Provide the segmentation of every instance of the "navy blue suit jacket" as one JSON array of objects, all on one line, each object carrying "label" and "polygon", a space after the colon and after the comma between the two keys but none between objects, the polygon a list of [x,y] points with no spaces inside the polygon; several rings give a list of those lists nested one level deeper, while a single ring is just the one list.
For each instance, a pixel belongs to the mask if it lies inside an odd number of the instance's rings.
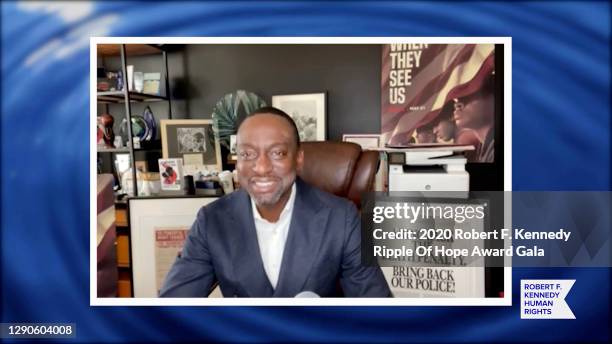
[{"label": "navy blue suit jacket", "polygon": [[250,198],[243,188],[204,207],[200,210],[186,240],[182,253],[169,272],[160,293],[161,297],[206,297],[216,279],[225,297],[292,297],[303,291],[312,291],[321,296],[335,296],[339,279],[345,297],[386,297],[391,294],[380,268],[361,266],[360,219],[355,206],[347,200],[330,194],[308,185],[298,178],[296,182],[297,193],[288,235],[283,254],[279,278],[276,290],[271,286],[264,269],[259,249]]}]

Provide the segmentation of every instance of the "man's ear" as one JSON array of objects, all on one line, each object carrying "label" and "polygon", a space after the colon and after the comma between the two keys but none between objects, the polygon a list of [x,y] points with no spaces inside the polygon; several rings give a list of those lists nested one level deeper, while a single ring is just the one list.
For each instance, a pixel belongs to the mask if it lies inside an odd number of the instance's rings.
[{"label": "man's ear", "polygon": [[296,169],[298,172],[298,173],[302,171],[303,166],[304,162],[304,151],[300,148],[302,147],[298,147],[298,149],[296,159]]}]

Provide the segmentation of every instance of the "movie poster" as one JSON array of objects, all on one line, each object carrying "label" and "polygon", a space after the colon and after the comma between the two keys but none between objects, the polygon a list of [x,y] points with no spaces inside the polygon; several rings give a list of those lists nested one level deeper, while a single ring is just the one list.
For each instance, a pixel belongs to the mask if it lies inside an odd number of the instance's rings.
[{"label": "movie poster", "polygon": [[473,145],[476,149],[466,154],[469,162],[494,162],[494,115],[495,109],[494,84],[495,73],[493,44],[390,44],[383,46],[381,86],[381,130],[382,138],[386,144],[398,146],[444,144]]}]

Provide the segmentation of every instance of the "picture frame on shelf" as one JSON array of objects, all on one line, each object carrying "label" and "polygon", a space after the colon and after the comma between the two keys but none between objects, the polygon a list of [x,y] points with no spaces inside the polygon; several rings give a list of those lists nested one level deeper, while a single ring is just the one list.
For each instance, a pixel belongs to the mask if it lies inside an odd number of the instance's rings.
[{"label": "picture frame on shelf", "polygon": [[181,191],[183,188],[182,184],[184,175],[183,172],[183,164],[182,159],[173,158],[173,159],[158,159],[161,188],[162,191]]},{"label": "picture frame on shelf", "polygon": [[362,150],[376,150],[381,147],[381,134],[343,134],[343,138],[342,141],[355,143],[361,146]]},{"label": "picture frame on shelf", "polygon": [[158,297],[160,288],[167,274],[180,252],[189,230],[195,221],[197,213],[201,207],[215,201],[218,197],[150,197],[146,198],[132,198],[128,199],[129,224],[130,230],[133,297]]},{"label": "picture frame on shelf", "polygon": [[237,153],[236,144],[237,146],[237,135],[230,135],[230,154],[232,155],[236,155]]},{"label": "picture frame on shelf", "polygon": [[143,93],[148,94],[156,95],[160,95],[160,87],[161,73],[143,73]]},{"label": "picture frame on shelf", "polygon": [[230,135],[230,153],[228,156],[228,162],[235,163],[237,159],[237,135]]},{"label": "picture frame on shelf", "polygon": [[164,119],[160,121],[161,128],[162,154],[163,159],[169,159],[178,158],[183,159],[183,168],[186,174],[194,173],[194,171],[203,172],[218,172],[222,171],[222,165],[220,144],[213,131],[213,121],[206,119],[186,119],[174,120]]},{"label": "picture frame on shelf", "polygon": [[272,96],[272,106],[282,110],[288,114],[295,122],[300,136],[300,140],[304,142],[311,141],[323,141],[327,139],[326,130],[326,103],[327,97],[325,92],[321,93],[298,94],[286,95],[278,95]]}]

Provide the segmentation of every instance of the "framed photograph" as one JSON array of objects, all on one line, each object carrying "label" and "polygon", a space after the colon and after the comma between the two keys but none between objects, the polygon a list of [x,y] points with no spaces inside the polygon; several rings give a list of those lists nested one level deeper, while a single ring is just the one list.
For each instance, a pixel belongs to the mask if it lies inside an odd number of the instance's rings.
[{"label": "framed photograph", "polygon": [[160,94],[160,87],[161,73],[144,73],[143,80],[143,93],[158,95]]},{"label": "framed photograph", "polygon": [[134,297],[158,297],[159,291],[168,272],[182,249],[184,242],[200,208],[214,201],[215,197],[150,197],[146,198],[128,198],[129,223],[131,246],[131,258],[133,293]]},{"label": "framed photograph", "polygon": [[183,171],[182,166],[182,159],[158,159],[160,179],[161,183],[161,190],[168,191],[178,191],[182,190]]},{"label": "framed photograph", "polygon": [[281,95],[272,96],[272,105],[275,107],[284,111],[293,118],[297,126],[301,141],[322,141],[326,140],[326,93],[315,93],[311,94]]},{"label": "framed photograph", "polygon": [[220,172],[222,169],[220,145],[213,132],[213,120],[160,120],[161,129],[162,153],[164,159],[178,158],[183,159],[183,167],[185,172],[190,171],[197,171],[204,170],[210,172]]},{"label": "framed photograph", "polygon": [[230,154],[234,155],[237,153],[236,146],[237,140],[237,135],[230,135]]},{"label": "framed photograph", "polygon": [[377,134],[343,134],[343,141],[348,142],[352,142],[360,145],[363,150],[375,150],[381,147],[381,135]]}]

